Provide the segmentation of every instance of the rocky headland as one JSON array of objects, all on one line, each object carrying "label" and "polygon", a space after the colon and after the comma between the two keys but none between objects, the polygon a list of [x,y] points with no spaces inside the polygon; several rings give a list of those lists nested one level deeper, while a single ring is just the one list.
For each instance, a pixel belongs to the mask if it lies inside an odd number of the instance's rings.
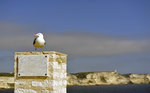
[{"label": "rocky headland", "polygon": [[[150,84],[150,74],[119,74],[118,72],[114,71],[110,72],[84,72],[71,74],[67,74],[67,78],[68,84],[66,85],[71,86],[75,86],[75,85],[79,86],[83,86],[98,85],[111,85],[128,84]],[[13,88],[14,86],[14,79],[12,75],[11,76],[3,75],[5,76],[0,76],[0,88],[6,89],[9,88]]]},{"label": "rocky headland", "polygon": [[127,84],[150,84],[150,74],[119,74],[118,72],[114,71],[112,72],[87,72],[72,74],[68,74],[68,85],[77,85],[82,86],[82,85],[86,86],[93,85],[112,85]]}]

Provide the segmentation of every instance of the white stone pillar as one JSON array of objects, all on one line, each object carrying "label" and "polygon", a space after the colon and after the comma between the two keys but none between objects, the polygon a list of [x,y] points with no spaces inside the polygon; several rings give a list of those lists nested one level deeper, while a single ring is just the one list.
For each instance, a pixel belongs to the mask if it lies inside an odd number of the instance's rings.
[{"label": "white stone pillar", "polygon": [[14,93],[66,93],[67,82],[67,78],[66,65],[67,56],[66,54],[60,53],[53,51],[44,51],[44,53],[38,52],[17,52],[15,53],[14,62],[14,72],[15,84]]}]

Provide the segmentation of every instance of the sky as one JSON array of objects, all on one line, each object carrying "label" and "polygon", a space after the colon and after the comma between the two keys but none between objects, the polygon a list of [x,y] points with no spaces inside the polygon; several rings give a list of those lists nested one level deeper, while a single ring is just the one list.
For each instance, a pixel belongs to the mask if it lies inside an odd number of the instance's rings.
[{"label": "sky", "polygon": [[52,0],[12,0],[14,1],[6,0],[0,0],[0,72],[13,72],[14,58],[14,52],[34,51],[34,48],[32,44],[34,39],[33,35],[39,32],[43,33],[46,41],[46,45],[44,48],[45,51],[55,51],[64,53],[68,54],[67,67],[67,73],[87,72],[91,72],[112,71],[116,70],[120,73],[137,73],[139,74],[150,73],[150,10],[150,0]]}]

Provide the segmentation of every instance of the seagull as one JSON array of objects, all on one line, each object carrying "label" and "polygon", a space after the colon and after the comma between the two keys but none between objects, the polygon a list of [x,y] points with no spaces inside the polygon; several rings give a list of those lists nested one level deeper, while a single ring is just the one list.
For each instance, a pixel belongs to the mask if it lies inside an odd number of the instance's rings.
[{"label": "seagull", "polygon": [[35,51],[38,49],[36,48],[41,48],[42,53],[43,52],[43,48],[46,43],[44,39],[44,37],[42,33],[38,33],[34,35],[32,35],[36,37],[33,42],[33,46],[35,47]]}]

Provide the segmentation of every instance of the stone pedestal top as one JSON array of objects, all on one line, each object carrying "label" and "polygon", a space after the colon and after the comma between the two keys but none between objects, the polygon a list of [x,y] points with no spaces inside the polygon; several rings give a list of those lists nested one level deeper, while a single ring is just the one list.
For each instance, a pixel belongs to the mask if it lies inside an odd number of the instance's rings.
[{"label": "stone pedestal top", "polygon": [[43,51],[43,53],[41,52],[36,51],[32,51],[30,52],[15,52],[15,55],[35,55],[48,54],[54,54],[63,56],[67,56],[67,54],[62,53],[54,51]]}]

